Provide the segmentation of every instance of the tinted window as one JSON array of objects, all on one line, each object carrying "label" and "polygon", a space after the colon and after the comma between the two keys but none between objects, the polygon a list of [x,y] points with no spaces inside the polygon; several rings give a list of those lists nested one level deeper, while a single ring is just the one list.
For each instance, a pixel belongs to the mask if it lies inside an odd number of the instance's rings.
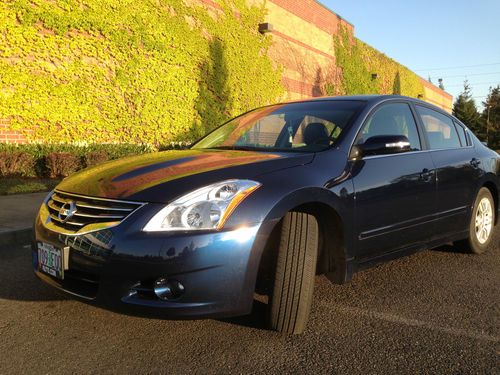
[{"label": "tinted window", "polygon": [[456,127],[462,147],[466,147],[468,144],[466,135],[465,130],[463,127],[456,122],[454,120],[454,123]]},{"label": "tinted window", "polygon": [[345,100],[335,100],[333,101],[318,101],[293,103],[270,106],[254,110],[232,120],[218,128],[195,144],[192,148],[240,149],[266,151],[321,151],[333,145],[343,131],[356,116],[358,112],[367,104],[363,101]]},{"label": "tinted window", "polygon": [[419,150],[421,149],[419,137],[415,120],[408,104],[402,103],[386,104],[378,109],[368,120],[363,127],[356,143],[361,144],[369,138],[374,136],[387,135],[404,135],[409,139],[412,150]]},{"label": "tinted window", "polygon": [[417,106],[417,110],[422,119],[427,136],[431,149],[436,149],[457,148],[461,146],[457,131],[456,130],[452,120],[447,116],[425,107]]}]

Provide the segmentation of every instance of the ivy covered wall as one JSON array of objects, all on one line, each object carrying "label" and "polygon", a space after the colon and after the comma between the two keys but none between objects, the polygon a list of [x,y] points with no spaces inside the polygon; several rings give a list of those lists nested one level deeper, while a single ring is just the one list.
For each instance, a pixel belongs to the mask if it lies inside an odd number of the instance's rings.
[{"label": "ivy covered wall", "polygon": [[283,92],[280,68],[266,56],[272,37],[259,34],[256,26],[264,19],[264,6],[248,6],[245,0],[219,0],[220,9],[207,9],[194,2],[175,0],[138,1],[134,0],[7,0],[0,3],[0,119],[9,119],[10,128],[21,132],[29,141],[46,142],[115,142],[165,144],[177,140],[194,139],[229,118],[249,109],[279,100]]},{"label": "ivy covered wall", "polygon": [[[284,99],[296,99],[322,95],[374,94],[400,94],[415,97],[422,95],[438,105],[444,93],[438,90],[431,99],[419,76],[353,36],[353,27],[314,1],[273,0],[5,0],[0,3],[0,142],[86,143],[144,143],[158,146],[195,139],[228,119],[249,109]],[[275,32],[263,35],[258,32],[258,24],[271,21]]]},{"label": "ivy covered wall", "polygon": [[341,85],[327,84],[325,87],[329,94],[345,95],[368,94],[395,94],[415,97],[424,96],[424,87],[419,76],[414,73],[404,66],[395,61],[379,51],[356,38],[346,29],[342,28],[337,35],[334,35],[334,44],[336,61],[336,65],[339,70]]}]

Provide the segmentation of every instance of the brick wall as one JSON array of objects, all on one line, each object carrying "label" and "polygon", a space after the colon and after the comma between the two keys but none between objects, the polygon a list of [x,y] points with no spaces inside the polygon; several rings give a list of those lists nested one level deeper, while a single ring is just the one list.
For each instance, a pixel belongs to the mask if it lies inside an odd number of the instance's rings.
[{"label": "brick wall", "polygon": [[452,95],[448,94],[448,93],[435,86],[426,80],[422,78],[421,81],[424,87],[425,100],[430,103],[442,108],[449,112],[453,111],[452,110],[452,103],[453,99]]},{"label": "brick wall", "polygon": [[24,135],[23,135],[19,132],[10,128],[10,121],[7,119],[0,119],[0,143],[27,143],[27,141]]},{"label": "brick wall", "polygon": [[330,10],[316,0],[268,0],[271,2],[293,14],[301,18],[305,21],[332,35],[336,33],[341,25],[345,27],[354,33],[354,26],[340,16]]}]

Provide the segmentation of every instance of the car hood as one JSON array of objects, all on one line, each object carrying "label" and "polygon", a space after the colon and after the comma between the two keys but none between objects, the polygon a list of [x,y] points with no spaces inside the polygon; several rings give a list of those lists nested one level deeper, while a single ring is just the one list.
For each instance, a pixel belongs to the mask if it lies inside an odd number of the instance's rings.
[{"label": "car hood", "polygon": [[311,162],[315,155],[311,153],[280,153],[226,150],[177,150],[134,156],[107,162],[81,171],[63,180],[58,186],[58,190],[71,193],[106,198],[134,200],[146,202],[167,202],[183,194],[203,186],[220,181],[233,178],[250,179],[262,174]]}]

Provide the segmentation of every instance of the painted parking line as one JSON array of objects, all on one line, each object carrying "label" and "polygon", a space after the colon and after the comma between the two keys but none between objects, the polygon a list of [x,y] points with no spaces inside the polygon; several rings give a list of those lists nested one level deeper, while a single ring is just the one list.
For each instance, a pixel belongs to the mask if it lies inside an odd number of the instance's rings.
[{"label": "painted parking line", "polygon": [[432,323],[400,316],[388,313],[368,310],[355,307],[335,305],[333,309],[339,312],[350,315],[362,316],[368,318],[372,318],[392,323],[400,324],[415,327],[419,327],[452,335],[462,337],[466,337],[477,340],[498,343],[500,342],[500,338],[474,330],[449,327],[439,325]]}]

